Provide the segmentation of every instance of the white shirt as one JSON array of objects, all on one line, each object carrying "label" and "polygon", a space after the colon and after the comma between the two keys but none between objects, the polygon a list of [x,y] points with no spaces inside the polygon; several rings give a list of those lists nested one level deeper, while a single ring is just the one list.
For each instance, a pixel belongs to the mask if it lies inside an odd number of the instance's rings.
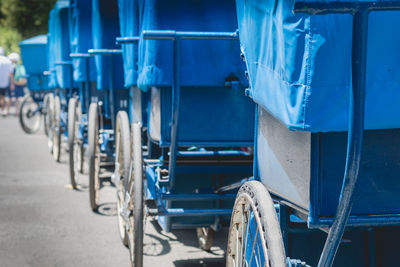
[{"label": "white shirt", "polygon": [[11,74],[13,70],[12,63],[8,58],[4,56],[0,56],[0,88],[6,88],[9,86],[10,78],[10,72]]}]

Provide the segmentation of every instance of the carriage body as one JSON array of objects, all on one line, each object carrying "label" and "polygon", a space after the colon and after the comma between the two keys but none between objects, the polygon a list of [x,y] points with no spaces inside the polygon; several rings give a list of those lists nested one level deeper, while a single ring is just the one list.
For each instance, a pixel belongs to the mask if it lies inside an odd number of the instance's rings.
[{"label": "carriage body", "polygon": [[117,111],[122,109],[127,111],[128,105],[129,91],[124,87],[123,66],[122,58],[120,52],[115,53],[119,48],[115,42],[116,37],[120,37],[118,6],[118,1],[93,0],[92,3],[92,31],[93,49],[98,51],[102,50],[106,53],[99,53],[94,55],[97,76],[96,81],[97,90],[104,91],[103,106],[103,115],[109,120],[114,121]]},{"label": "carriage body", "polygon": [[[310,226],[321,227],[328,224],[335,213],[339,196],[346,152],[348,119],[349,91],[351,87],[351,29],[347,26],[352,23],[351,16],[346,14],[336,14],[324,16],[297,14],[292,14],[293,2],[283,1],[279,3],[279,12],[271,16],[272,5],[266,1],[259,3],[255,1],[237,1],[240,35],[251,82],[251,96],[258,105],[256,176],[275,194],[308,212]],[[400,97],[398,87],[400,68],[393,59],[393,54],[398,53],[396,46],[400,41],[398,28],[390,27],[400,21],[396,11],[370,13],[370,23],[369,27],[365,125],[366,130],[360,180],[352,213],[357,217],[361,216],[363,223],[380,224],[381,216],[397,217],[400,209],[396,204],[400,197],[399,185],[394,177],[399,174],[399,155],[395,149],[399,133],[398,114],[399,110],[395,103]],[[265,25],[267,30],[260,32],[256,26],[260,23]],[[252,23],[245,18],[251,15],[258,23]],[[362,222],[354,218],[348,222],[356,225]],[[280,38],[268,35],[275,29]],[[284,53],[288,56],[275,56]],[[268,20],[272,17],[282,19]],[[260,14],[260,9],[267,11]]]},{"label": "carriage body", "polygon": [[[256,151],[255,163],[257,172],[255,176],[263,182],[273,194],[291,203],[294,207],[307,214],[309,227],[316,228],[327,227],[331,224],[337,208],[345,162],[347,139],[347,132],[335,132],[313,133],[288,130],[283,124],[263,109],[259,107],[258,112]],[[386,129],[384,130],[369,130],[365,132],[363,159],[361,165],[360,176],[355,194],[355,199],[348,225],[357,226],[369,226],[398,224],[400,209],[398,203],[400,198],[399,189],[400,185],[396,178],[400,172],[400,155],[397,148],[400,131],[396,129]]]},{"label": "carriage body", "polygon": [[[48,70],[48,61],[47,63],[48,53],[47,49],[48,41],[46,35],[40,35],[28,39],[21,42],[19,44],[21,51],[21,56],[26,70],[27,78],[27,86],[30,91],[45,91],[49,89],[48,84],[48,77],[43,73]],[[40,61],[37,59],[40,58]]]},{"label": "carriage body", "polygon": [[97,102],[101,96],[101,92],[98,92],[96,85],[96,70],[94,58],[87,53],[89,49],[93,48],[92,29],[92,2],[88,0],[72,0],[70,3],[69,14],[70,36],[70,47],[73,70],[73,79],[76,83],[79,89],[78,93],[81,104],[82,112],[87,113],[90,102]]},{"label": "carriage body", "polygon": [[[202,37],[197,39],[152,39],[146,37],[147,32],[156,31],[167,33],[173,30],[179,38],[179,32],[205,33],[210,32],[234,32],[237,27],[234,1],[229,1],[154,1],[139,1],[139,9],[141,13],[141,36],[139,44],[139,59],[137,87],[148,94],[148,136],[153,144],[159,147],[161,155],[156,165],[148,164],[145,169],[147,181],[146,199],[157,202],[159,224],[166,230],[181,228],[212,227],[216,229],[228,222],[233,201],[234,189],[227,192],[230,197],[219,196],[218,189],[239,181],[244,177],[249,177],[252,169],[250,152],[240,151],[242,147],[252,146],[254,133],[254,104],[245,95],[246,81],[243,62],[240,57],[239,43],[235,40],[212,40]],[[167,169],[175,177],[165,180],[159,169]],[[176,149],[177,156],[176,161],[169,159]],[[177,132],[176,139],[173,138],[174,126]],[[179,112],[177,120],[172,119]],[[179,49],[174,45],[179,41]],[[187,151],[190,146],[195,151]],[[178,107],[173,105],[179,101]]]},{"label": "carriage body", "polygon": [[48,40],[49,44],[48,48],[49,50],[49,66],[50,70],[49,85],[50,88],[67,89],[72,89],[74,85],[72,77],[72,71],[70,53],[70,47],[69,14],[68,10],[69,8],[69,1],[60,0],[56,2],[55,7],[50,11]]},{"label": "carriage body", "polygon": [[[251,97],[257,105],[254,168],[254,177],[263,184],[278,205],[279,222],[282,230],[281,234],[287,256],[301,259],[314,266],[318,263],[318,253],[310,252],[313,246],[321,247],[325,238],[317,234],[312,228],[331,231],[333,223],[345,218],[344,225],[354,227],[345,229],[344,240],[351,240],[348,246],[342,242],[335,260],[335,266],[362,266],[394,262],[393,254],[387,253],[394,244],[390,234],[398,236],[398,228],[389,226],[399,226],[399,209],[400,185],[396,178],[400,172],[398,147],[399,129],[397,102],[400,96],[398,86],[400,69],[393,56],[398,54],[399,32],[396,26],[399,21],[398,11],[371,12],[366,16],[368,23],[368,37],[362,40],[368,49],[366,53],[365,114],[355,112],[359,100],[354,98],[355,92],[362,91],[355,84],[357,70],[354,49],[361,42],[356,33],[361,27],[355,21],[357,8],[363,7],[364,1],[346,1],[343,5],[347,5],[355,13],[349,14],[340,1],[270,1],[237,0],[238,19],[241,45],[249,75]],[[358,178],[350,206],[351,212],[348,218],[341,213],[340,204],[345,186],[343,172],[348,170],[349,150],[361,158],[359,172],[347,175]],[[319,262],[324,261],[329,253],[334,257],[336,251],[329,250],[332,239],[328,238]],[[362,153],[350,149],[357,137],[362,141]],[[302,13],[292,12],[297,2],[301,2]],[[354,121],[361,117],[364,124],[356,130]],[[363,245],[369,247],[361,253],[356,252],[358,247]],[[341,242],[344,226],[335,237]],[[325,8],[321,15],[312,15],[307,13],[318,13],[319,8]],[[381,239],[375,239],[379,231]]]},{"label": "carriage body", "polygon": [[[71,53],[82,54],[87,54],[89,49],[93,48],[92,31],[92,14],[91,1],[87,0],[71,0],[69,13],[70,35],[70,49]],[[84,82],[88,81],[92,82],[96,82],[96,71],[93,58],[87,59],[78,57],[73,59],[74,74],[73,75],[74,81],[79,82]]]},{"label": "carriage body", "polygon": [[128,42],[121,42],[123,63],[124,79],[124,84],[125,88],[129,88],[130,93],[129,104],[129,118],[130,122],[140,122],[143,126],[147,126],[147,104],[149,94],[140,90],[137,86],[138,72],[139,48],[139,37],[141,29],[139,6],[138,1],[120,0],[118,2],[120,33],[121,38],[132,38],[136,39]]},{"label": "carriage body", "polygon": [[[181,40],[179,71],[180,78],[179,83],[182,88],[178,136],[178,144],[185,146],[226,146],[237,147],[251,145],[253,138],[254,121],[251,115],[254,107],[244,93],[247,83],[244,73],[244,66],[239,54],[239,43],[231,40]],[[149,131],[151,139],[165,147],[170,145],[170,126],[172,110],[174,48],[172,40],[141,40],[139,47],[139,74],[137,83],[139,88],[150,93],[149,120]],[[144,10],[141,31],[164,30],[202,32],[233,32],[237,26],[235,19],[235,7],[228,1],[221,1],[214,3],[207,1],[200,3],[180,1],[165,2],[161,1],[142,1],[140,9]]]},{"label": "carriage body", "polygon": [[55,3],[54,7],[50,12],[48,24],[48,65],[49,69],[48,74],[49,75],[48,84],[49,88],[53,89],[54,95],[54,120],[52,128],[55,133],[54,136],[55,141],[53,141],[53,155],[58,162],[60,160],[62,148],[62,143],[67,141],[68,137],[68,104],[70,99],[76,92],[77,85],[74,81],[73,74],[72,60],[70,56],[70,34],[69,13],[70,1],[60,0]]}]

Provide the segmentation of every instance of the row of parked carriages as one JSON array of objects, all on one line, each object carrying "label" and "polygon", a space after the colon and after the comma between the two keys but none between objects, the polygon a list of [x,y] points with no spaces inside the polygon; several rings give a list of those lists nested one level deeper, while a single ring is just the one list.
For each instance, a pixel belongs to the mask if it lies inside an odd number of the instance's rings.
[{"label": "row of parked carriages", "polygon": [[27,132],[35,132],[42,116],[50,150],[57,162],[65,150],[69,159],[71,186],[77,190],[87,179],[83,170],[88,166],[89,202],[92,210],[97,211],[101,205],[102,188],[111,184],[116,188],[119,232],[123,243],[129,248],[131,266],[143,266],[144,222],[152,216],[167,233],[176,229],[195,229],[201,249],[210,250],[215,232],[229,225],[225,266],[395,266],[397,261],[400,215],[400,143],[399,43],[400,1],[345,0],[341,1],[321,0],[224,0],[59,0],[50,13],[49,34],[21,41],[22,58],[28,73],[28,85],[31,93],[24,102],[22,123]]}]

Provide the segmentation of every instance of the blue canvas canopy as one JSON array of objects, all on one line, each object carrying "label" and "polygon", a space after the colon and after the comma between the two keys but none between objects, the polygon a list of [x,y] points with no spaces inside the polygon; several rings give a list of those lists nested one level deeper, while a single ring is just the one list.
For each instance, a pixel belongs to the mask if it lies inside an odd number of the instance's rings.
[{"label": "blue canvas canopy", "polygon": [[[208,0],[173,0],[169,1],[157,0],[140,0],[141,20],[141,30],[164,30],[187,31],[206,31],[233,32],[238,28],[235,14],[235,6],[232,0],[222,0],[218,1]],[[181,86],[222,86],[228,78],[240,80],[243,84],[247,83],[244,73],[244,66],[239,56],[240,51],[238,42],[227,40],[182,40],[181,51]],[[173,43],[168,40],[145,40],[139,44],[140,54],[138,86],[144,90],[151,86],[172,86]]]},{"label": "blue canvas canopy", "polygon": [[[92,13],[92,26],[93,48],[96,49],[117,49],[121,48],[116,44],[116,37],[120,37],[119,23],[118,4],[117,0],[93,0]],[[123,89],[123,68],[122,57],[119,55],[113,56],[113,63],[111,60],[111,56],[97,55],[95,59],[97,74],[97,87],[99,90],[116,89]],[[113,71],[114,79],[113,77],[114,84],[110,86],[110,79],[111,71]]]},{"label": "blue canvas canopy", "polygon": [[[352,15],[346,14],[318,15],[293,14],[294,1],[241,0],[237,0],[237,7],[241,44],[241,48],[244,52],[251,85],[251,96],[256,102],[286,125],[289,129],[317,132],[347,130],[348,122],[349,93],[351,82]],[[398,105],[400,101],[400,49],[400,13],[394,11],[370,12],[369,21],[367,67],[365,128],[371,129],[400,128],[400,109]]]},{"label": "blue canvas canopy", "polygon": [[47,77],[43,73],[48,70],[47,49],[47,35],[40,35],[25,40],[20,42],[19,45],[21,50],[21,54],[22,60],[26,70],[28,83],[27,85],[30,90],[46,90],[48,87]]},{"label": "blue canvas canopy", "polygon": [[[92,21],[91,17],[92,11],[91,0],[71,0],[70,7],[70,31],[71,53],[80,53],[87,54],[89,49],[93,48],[92,31]],[[73,61],[74,72],[73,77],[75,82],[83,82],[88,80],[91,81],[96,81],[96,72],[93,58],[89,58],[89,75],[87,75],[86,64],[87,59],[83,58],[73,58],[72,63]]]},{"label": "blue canvas canopy", "polygon": [[[120,29],[121,37],[131,37],[139,35],[139,9],[137,0],[118,0],[119,9]],[[130,44],[122,44],[123,54],[124,73],[125,83],[125,87],[135,86],[137,82],[137,71],[138,49],[138,43],[132,43]]]},{"label": "blue canvas canopy", "polygon": [[69,57],[70,51],[69,30],[68,15],[69,1],[60,0],[56,2],[55,7],[50,11],[49,26],[49,66],[51,73],[49,81],[49,87],[53,88],[57,87],[62,88],[72,88],[71,80],[72,76],[71,71],[71,66],[65,63],[71,62]]}]

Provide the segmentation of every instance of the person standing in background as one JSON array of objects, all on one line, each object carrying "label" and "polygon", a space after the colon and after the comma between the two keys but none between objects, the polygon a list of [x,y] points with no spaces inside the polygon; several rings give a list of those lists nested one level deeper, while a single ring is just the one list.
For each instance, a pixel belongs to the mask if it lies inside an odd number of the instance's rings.
[{"label": "person standing in background", "polygon": [[24,89],[26,85],[27,81],[26,76],[26,72],[25,67],[21,64],[19,64],[20,60],[20,57],[18,53],[11,53],[8,57],[12,63],[13,66],[14,90],[10,90],[10,95],[7,107],[7,112],[8,112],[11,105],[11,98],[15,96],[16,106],[16,115],[18,115],[20,102],[22,97],[24,97]]},{"label": "person standing in background", "polygon": [[0,49],[0,112],[2,112],[3,116],[7,116],[7,113],[5,105],[5,96],[8,95],[9,90],[14,90],[14,80],[13,69],[11,61],[6,57],[4,55],[4,50],[1,46]]}]

